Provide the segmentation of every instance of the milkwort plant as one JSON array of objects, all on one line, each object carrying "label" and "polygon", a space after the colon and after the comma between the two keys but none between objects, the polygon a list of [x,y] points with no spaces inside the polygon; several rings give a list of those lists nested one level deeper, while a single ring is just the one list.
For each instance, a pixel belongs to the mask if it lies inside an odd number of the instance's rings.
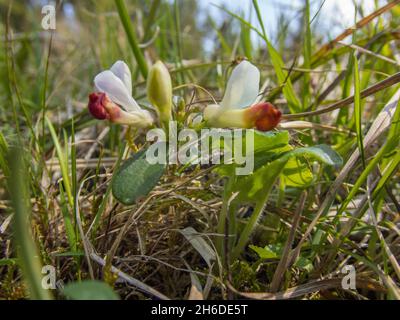
[{"label": "milkwort plant", "polygon": [[[1,50],[2,107],[0,139],[1,192],[0,237],[5,240],[0,255],[0,293],[2,298],[141,299],[145,298],[220,299],[245,297],[259,299],[399,299],[400,268],[398,264],[399,150],[398,34],[395,27],[400,18],[398,1],[377,5],[368,14],[361,3],[355,6],[356,28],[341,30],[333,24],[334,36],[319,33],[324,4],[314,9],[307,0],[298,8],[297,27],[291,27],[289,16],[284,10],[275,36],[267,28],[264,9],[254,0],[249,15],[218,7],[218,20],[196,1],[109,2],[101,1],[78,2],[66,1],[55,7],[56,29],[41,30],[39,4],[29,4],[30,18],[23,19],[26,10],[16,3],[0,6],[5,13]],[[43,280],[52,279],[65,284],[61,287],[43,286]],[[197,23],[201,11],[208,17],[205,26]],[[210,54],[205,44],[210,38],[215,41]]]}]

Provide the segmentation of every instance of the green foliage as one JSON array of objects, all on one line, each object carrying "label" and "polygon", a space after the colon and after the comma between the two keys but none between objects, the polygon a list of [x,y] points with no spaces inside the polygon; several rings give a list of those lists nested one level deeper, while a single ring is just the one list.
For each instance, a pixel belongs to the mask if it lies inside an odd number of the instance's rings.
[{"label": "green foliage", "polygon": [[[299,148],[289,151],[275,154],[275,159],[273,161],[265,163],[252,174],[239,179],[235,186],[233,187],[232,192],[238,192],[237,201],[256,201],[261,198],[270,191],[276,179],[291,159],[305,157],[332,166],[340,166],[342,163],[342,157],[327,145],[318,145],[318,146]],[[299,166],[296,168],[292,168],[291,173],[299,176],[303,173],[304,175],[304,167]],[[288,176],[289,167],[286,167],[285,177],[287,178]],[[289,165],[298,164],[298,162],[293,162]]]},{"label": "green foliage", "polygon": [[263,248],[253,245],[249,245],[249,248],[256,252],[260,259],[275,259],[279,258],[282,248],[281,247],[277,248],[276,246],[272,245],[266,246]]},{"label": "green foliage", "polygon": [[138,199],[145,196],[155,187],[165,170],[165,165],[161,164],[150,164],[146,159],[146,148],[135,154],[129,159],[124,162],[115,174],[112,186],[112,191],[115,198],[122,203],[126,205],[134,204]]},{"label": "green foliage", "polygon": [[123,25],[130,45],[133,53],[135,57],[140,71],[142,75],[146,80],[148,72],[148,67],[143,54],[139,46],[136,35],[131,22],[124,0],[115,0],[116,7],[117,7],[120,18]]},{"label": "green foliage", "polygon": [[14,214],[13,220],[14,244],[18,252],[18,263],[22,270],[23,275],[28,288],[30,298],[34,300],[47,300],[51,299],[51,295],[48,290],[42,288],[41,263],[38,254],[37,246],[33,237],[30,225],[31,217],[30,193],[28,186],[25,182],[26,175],[28,177],[25,154],[20,147],[14,147],[10,149],[8,157],[8,165],[10,169],[10,175],[8,178],[8,183]]},{"label": "green foliage", "polygon": [[86,280],[88,281],[76,282],[72,283],[65,286],[63,290],[63,293],[67,298],[75,300],[119,300],[118,296],[109,285],[104,282],[93,280]]},{"label": "green foliage", "polygon": [[246,201],[256,202],[260,200],[260,199],[264,199],[265,195],[269,193],[274,185],[275,181],[285,166],[289,158],[287,157],[282,157],[262,166],[252,174],[239,179],[232,189],[232,193],[239,193],[235,199],[237,201],[243,202]]},{"label": "green foliage", "polygon": [[236,259],[244,248],[255,228],[262,212],[268,200],[271,191],[275,182],[291,158],[304,157],[312,159],[331,166],[338,166],[342,164],[342,159],[336,152],[326,145],[317,145],[319,146],[299,148],[289,151],[280,153],[276,159],[263,165],[251,174],[241,178],[237,178],[233,186],[227,184],[228,192],[235,195],[234,202],[248,202],[255,203],[255,208],[240,236],[237,244],[232,254]]},{"label": "green foliage", "polygon": [[365,160],[364,147],[363,143],[362,120],[361,122],[363,112],[361,103],[360,92],[360,81],[358,63],[355,53],[353,57],[354,69],[354,113],[356,128],[357,136],[357,140],[358,146],[361,156],[363,167],[366,165]]},{"label": "green foliage", "polygon": [[[252,245],[249,246],[250,249],[256,252],[259,258],[263,260],[267,260],[270,259],[274,260],[278,260],[281,258],[283,249],[282,245],[278,244],[272,244],[264,247],[260,247]],[[313,270],[313,266],[312,262],[308,259],[300,255],[293,265],[293,266],[298,268],[307,272],[311,272]]]},{"label": "green foliage", "polygon": [[290,158],[282,171],[280,178],[283,185],[287,187],[307,187],[313,182],[314,178],[313,174],[309,167],[307,162],[300,158]]},{"label": "green foliage", "polygon": [[[57,28],[50,43],[51,33],[40,26],[41,5],[37,0],[24,4],[0,1],[0,10],[4,17],[0,24],[0,234],[5,246],[0,257],[0,298],[51,298],[41,287],[41,260],[57,267],[57,278],[73,283],[67,286],[65,293],[68,298],[91,299],[118,298],[105,283],[89,282],[89,255],[92,248],[110,256],[109,263],[141,281],[155,287],[168,297],[185,299],[191,284],[188,270],[197,277],[207,299],[227,298],[226,279],[239,291],[270,292],[269,284],[282,258],[282,249],[293,230],[294,238],[290,253],[299,256],[284,272],[279,291],[290,292],[290,287],[310,288],[310,282],[337,273],[338,267],[350,262],[369,276],[363,289],[351,292],[338,288],[324,289],[324,297],[375,299],[400,298],[396,216],[399,210],[400,108],[392,108],[385,122],[371,131],[371,124],[382,116],[382,110],[399,88],[398,81],[365,97],[364,90],[398,72],[399,5],[395,5],[383,12],[375,11],[372,19],[362,19],[370,13],[358,2],[357,28],[344,30],[342,24],[323,17],[322,9],[329,1],[314,2],[307,0],[289,12],[285,6],[276,6],[278,18],[276,29],[272,27],[265,9],[272,4],[268,1],[234,1],[215,10],[197,0],[79,1],[60,2],[57,11]],[[125,60],[132,70],[133,96],[141,107],[156,115],[146,90],[148,67],[161,59],[171,76],[174,103],[171,114],[180,127],[202,128],[203,124],[192,126],[192,114],[200,114],[208,104],[219,102],[231,70],[244,56],[259,68],[261,75],[258,101],[269,101],[282,111],[284,123],[297,113],[319,110],[354,95],[353,103],[344,104],[336,111],[296,119],[310,122],[307,128],[263,132],[248,129],[254,133],[254,172],[246,176],[235,175],[238,164],[205,165],[151,165],[145,161],[145,130],[128,130],[123,126],[93,119],[87,111],[87,97],[93,90],[93,77],[119,60]],[[146,196],[158,185],[157,191],[140,213],[140,219],[131,224],[129,206]],[[139,293],[122,285],[116,290],[122,297],[145,298]],[[215,152],[227,146],[219,142],[213,146]],[[349,159],[359,151],[361,156],[353,164]],[[304,207],[299,207],[299,200],[307,192]],[[374,138],[370,146],[364,142],[372,133]],[[24,152],[14,152],[16,146],[23,146]],[[304,293],[302,298],[321,297]],[[383,4],[376,0],[374,11]],[[239,138],[248,151],[244,136]],[[376,216],[376,226],[369,222]]]}]

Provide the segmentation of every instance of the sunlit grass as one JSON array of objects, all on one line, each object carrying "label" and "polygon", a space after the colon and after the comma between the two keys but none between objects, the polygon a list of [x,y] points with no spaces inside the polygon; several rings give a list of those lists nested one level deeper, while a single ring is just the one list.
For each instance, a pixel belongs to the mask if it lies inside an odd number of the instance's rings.
[{"label": "sunlit grass", "polygon": [[[355,28],[345,30],[333,40],[320,33],[310,2],[306,0],[297,17],[299,28],[287,29],[289,16],[283,11],[276,36],[269,36],[264,13],[256,0],[245,2],[252,7],[253,18],[220,6],[217,20],[206,12],[206,24],[198,24],[199,6],[195,0],[154,1],[91,1],[71,3],[75,18],[67,18],[61,8],[57,8],[57,30],[47,32],[40,27],[41,6],[29,5],[25,10],[14,0],[12,7],[1,1],[0,86],[0,298],[10,299],[64,297],[62,290],[44,291],[40,285],[40,264],[51,265],[57,268],[57,279],[67,283],[85,280],[103,280],[123,299],[167,298],[186,299],[193,298],[224,299],[228,298],[385,299],[400,298],[399,238],[400,180],[398,169],[400,160],[399,137],[400,132],[399,81],[400,48],[399,43],[400,1],[380,3],[374,12],[366,16],[359,7]],[[188,126],[194,114],[200,114],[208,104],[220,102],[233,67],[246,58],[261,70],[259,101],[269,101],[282,111],[284,122],[275,131],[283,131],[289,120],[308,121],[289,129],[290,145],[273,151],[285,152],[323,144],[331,146],[344,159],[341,166],[327,166],[303,155],[283,163],[269,159],[262,196],[247,202],[235,203],[237,178],[224,179],[209,166],[169,165],[155,188],[132,205],[119,204],[112,192],[115,173],[129,156],[147,146],[144,131],[93,119],[87,111],[88,96],[93,90],[93,77],[119,60],[125,60],[132,71],[133,96],[143,109],[154,111],[147,100],[146,81],[150,66],[160,59],[169,67],[175,94],[180,99],[172,113],[181,128]],[[342,267],[353,264],[357,273],[357,290],[346,290],[341,287]],[[204,46],[206,38],[214,44],[209,53]],[[105,296],[114,297],[105,286]],[[199,297],[193,287],[200,288]]]}]

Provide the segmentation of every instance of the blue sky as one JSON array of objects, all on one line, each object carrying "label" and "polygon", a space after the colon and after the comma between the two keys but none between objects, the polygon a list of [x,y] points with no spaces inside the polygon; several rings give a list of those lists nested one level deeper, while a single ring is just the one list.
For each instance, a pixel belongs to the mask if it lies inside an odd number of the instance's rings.
[{"label": "blue sky", "polygon": [[[323,36],[327,39],[332,38],[341,33],[344,29],[354,25],[354,4],[352,0],[310,0],[311,6],[311,18],[317,13],[319,8],[323,5],[316,19],[313,23],[313,27]],[[305,0],[258,0],[259,5],[268,36],[273,41],[277,34],[277,30],[278,18],[281,12],[285,12],[286,16],[293,20],[290,26],[292,29],[298,27],[296,18],[299,14],[304,5]],[[221,14],[221,10],[213,5],[225,6],[231,11],[237,14],[243,14],[247,19],[251,16],[252,24],[258,26],[256,15],[252,6],[252,0],[199,0],[200,8],[205,12],[209,12],[217,22]],[[357,0],[356,3],[363,6],[364,10],[364,14],[368,14],[375,10],[375,0]],[[379,6],[385,5],[386,1],[378,1]],[[256,34],[254,32],[253,39],[258,41]]]}]

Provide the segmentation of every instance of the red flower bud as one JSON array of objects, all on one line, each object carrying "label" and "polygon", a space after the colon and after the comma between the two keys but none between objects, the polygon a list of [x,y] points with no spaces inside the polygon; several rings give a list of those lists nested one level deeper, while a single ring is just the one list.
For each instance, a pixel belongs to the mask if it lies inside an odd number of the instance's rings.
[{"label": "red flower bud", "polygon": [[271,103],[267,102],[261,102],[248,108],[245,113],[246,122],[251,123],[251,126],[261,131],[268,131],[274,129],[279,123],[281,119],[281,111],[274,107]]},{"label": "red flower bud", "polygon": [[89,99],[88,108],[93,117],[100,120],[108,119],[111,117],[110,116],[105,107],[105,103],[106,95],[107,94],[98,92],[96,93],[92,93],[89,95]]}]

